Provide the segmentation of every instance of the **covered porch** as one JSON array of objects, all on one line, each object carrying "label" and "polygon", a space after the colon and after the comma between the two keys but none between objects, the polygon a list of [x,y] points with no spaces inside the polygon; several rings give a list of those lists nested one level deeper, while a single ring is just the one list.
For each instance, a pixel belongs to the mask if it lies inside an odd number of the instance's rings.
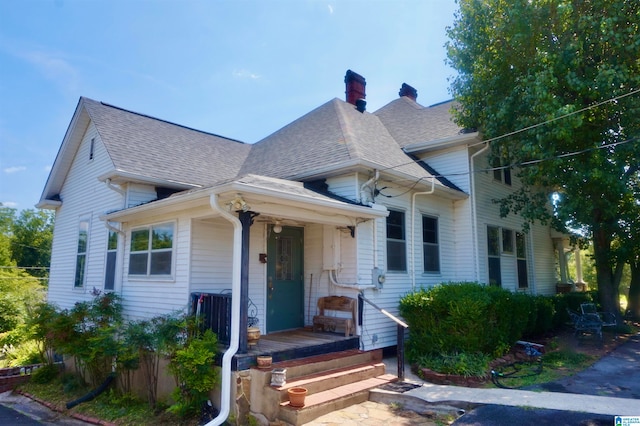
[{"label": "covered porch", "polygon": [[360,342],[359,336],[353,336],[345,337],[343,333],[321,332],[315,332],[308,328],[271,333],[261,337],[255,346],[250,346],[246,353],[235,355],[232,362],[232,370],[237,371],[245,370],[257,365],[256,356],[267,354],[272,356],[273,362],[287,361],[359,348]]}]

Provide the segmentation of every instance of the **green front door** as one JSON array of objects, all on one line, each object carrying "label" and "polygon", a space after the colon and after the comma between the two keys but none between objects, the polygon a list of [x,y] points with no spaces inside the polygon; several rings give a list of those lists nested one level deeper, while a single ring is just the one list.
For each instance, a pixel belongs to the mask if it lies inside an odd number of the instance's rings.
[{"label": "green front door", "polygon": [[300,328],[304,326],[304,302],[303,245],[303,228],[284,227],[279,234],[270,229],[267,250],[267,303],[266,326],[267,332]]}]

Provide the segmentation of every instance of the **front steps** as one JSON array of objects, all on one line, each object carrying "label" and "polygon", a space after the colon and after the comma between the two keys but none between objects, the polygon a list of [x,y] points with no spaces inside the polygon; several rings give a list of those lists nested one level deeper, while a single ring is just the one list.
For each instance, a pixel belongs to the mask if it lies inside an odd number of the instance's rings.
[{"label": "front steps", "polygon": [[[385,367],[382,361],[382,350],[364,352],[357,350],[349,350],[273,364],[272,368],[286,368],[286,383],[278,388],[270,385],[271,371],[262,371],[255,368],[252,372],[252,391],[257,390],[262,395],[252,395],[252,411],[260,412],[272,421],[277,419],[296,426],[305,424],[322,415],[369,400],[369,390],[397,380],[396,376],[385,374]],[[287,390],[293,387],[305,387],[308,391],[304,407],[298,408],[289,406]]]}]

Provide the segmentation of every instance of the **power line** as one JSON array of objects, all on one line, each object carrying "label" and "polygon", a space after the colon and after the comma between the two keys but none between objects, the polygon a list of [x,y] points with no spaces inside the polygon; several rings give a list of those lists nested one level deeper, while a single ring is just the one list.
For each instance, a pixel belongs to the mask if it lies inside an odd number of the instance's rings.
[{"label": "power line", "polygon": [[[599,146],[571,152],[556,155],[542,159],[530,160],[518,163],[475,170],[474,173],[482,173],[518,167],[528,166],[541,163],[547,161],[575,156],[589,152],[613,147],[629,143],[640,141],[640,137],[633,137],[628,139]],[[470,175],[471,171],[464,171],[466,172],[432,175],[435,178],[446,178],[456,176],[461,176]],[[422,177],[417,179],[409,189],[397,195],[392,195],[380,194],[388,198],[393,198],[401,196],[411,191],[418,183],[426,178]],[[404,165],[422,161],[423,160],[416,160],[413,162],[404,164]],[[384,170],[391,169],[392,168],[388,168]]]},{"label": "power line", "polygon": [[470,147],[485,143],[489,143],[503,138],[511,136],[536,128],[568,117],[600,106],[608,103],[615,102],[620,99],[639,93],[640,93],[640,89],[637,89],[625,94],[610,98],[575,111],[541,122],[527,127],[485,140],[479,142],[475,144],[470,145]]}]

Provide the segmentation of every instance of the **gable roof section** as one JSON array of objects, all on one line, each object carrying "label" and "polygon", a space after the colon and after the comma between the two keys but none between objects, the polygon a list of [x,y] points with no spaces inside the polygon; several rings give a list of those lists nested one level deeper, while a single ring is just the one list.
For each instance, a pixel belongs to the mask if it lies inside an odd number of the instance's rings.
[{"label": "gable roof section", "polygon": [[201,187],[236,176],[250,150],[250,146],[241,142],[186,127],[126,110],[103,103],[83,98],[84,104],[114,164],[116,175],[120,173],[130,176],[138,174],[143,181],[147,179],[153,182],[164,181],[187,187]]},{"label": "gable roof section", "polygon": [[54,207],[60,203],[55,198],[60,192],[62,185],[90,122],[93,122],[113,165],[113,171],[106,176],[117,182],[118,176],[127,176],[127,180],[132,180],[179,188],[203,187],[235,176],[250,150],[250,146],[238,141],[196,130],[92,100],[81,96],[58,153],[40,200],[39,207]]},{"label": "gable roof section", "polygon": [[447,138],[460,134],[462,130],[452,119],[451,109],[458,104],[453,101],[447,101],[427,107],[422,106],[404,95],[374,112],[400,146],[404,147],[409,144]]},{"label": "gable roof section", "polygon": [[400,150],[396,142],[376,115],[358,112],[354,106],[335,98],[253,145],[250,154],[241,170],[241,175],[249,173],[287,179],[296,179],[303,180],[326,175],[332,171],[336,172],[346,168],[353,168],[359,166],[399,172],[418,179],[432,176]]}]

